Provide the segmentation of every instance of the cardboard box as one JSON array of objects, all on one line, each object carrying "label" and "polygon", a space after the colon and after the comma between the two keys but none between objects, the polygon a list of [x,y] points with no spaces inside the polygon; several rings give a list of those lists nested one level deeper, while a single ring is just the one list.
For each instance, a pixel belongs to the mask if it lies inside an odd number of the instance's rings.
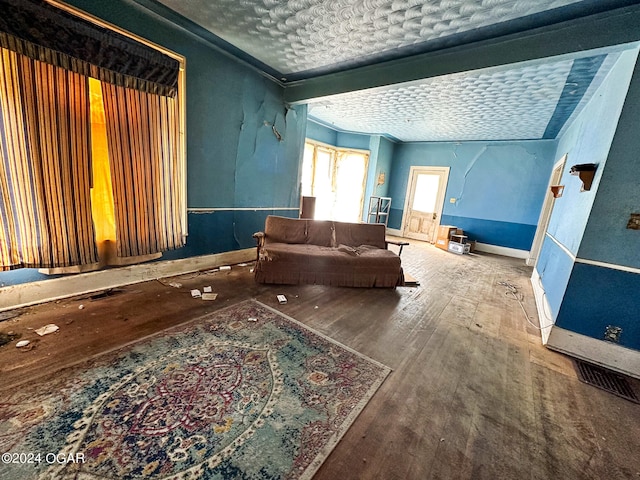
[{"label": "cardboard box", "polygon": [[457,227],[448,225],[440,225],[438,229],[438,233],[436,241],[435,246],[444,250],[448,250],[448,246],[451,234],[457,232]]},{"label": "cardboard box", "polygon": [[461,243],[450,241],[449,242],[448,247],[448,251],[453,253],[460,254],[468,254],[470,251],[470,244],[466,243]]}]

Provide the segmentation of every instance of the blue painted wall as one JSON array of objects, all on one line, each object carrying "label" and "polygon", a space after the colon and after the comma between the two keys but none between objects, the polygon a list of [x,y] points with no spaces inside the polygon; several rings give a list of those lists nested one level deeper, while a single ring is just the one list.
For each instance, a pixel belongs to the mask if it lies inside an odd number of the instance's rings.
[{"label": "blue painted wall", "polygon": [[[578,253],[581,258],[600,261],[629,267],[640,268],[640,231],[626,228],[631,213],[640,213],[640,141],[638,117],[640,106],[640,67],[636,64],[632,84],[628,91],[624,106],[606,163],[597,193]],[[625,73],[633,69],[637,56],[636,52],[625,52],[619,62],[620,69],[613,88],[625,90],[627,79]]]},{"label": "blue painted wall", "polygon": [[[555,141],[541,140],[542,141],[404,143],[395,147],[390,178],[389,194],[393,199],[390,227],[400,229],[410,170],[411,166],[440,166],[451,167],[441,223],[455,225],[465,230],[470,238],[485,243],[517,249],[528,250],[531,246],[553,162],[556,145]],[[456,198],[455,203],[450,203],[450,198]]]},{"label": "blue painted wall", "polygon": [[316,121],[309,119],[306,126],[306,137],[313,140],[337,147],[364,150],[369,150],[371,136],[366,134],[338,131]]},{"label": "blue painted wall", "polygon": [[326,126],[309,119],[307,123],[306,132],[306,137],[310,139],[330,145],[337,146],[337,142],[338,132]]},{"label": "blue painted wall", "polygon": [[626,347],[640,350],[640,320],[638,316],[640,301],[636,292],[640,292],[640,274],[609,268],[579,263],[574,263],[556,324],[563,328],[604,341],[607,326],[613,326],[622,328],[619,344]]},{"label": "blue painted wall", "polygon": [[[368,150],[370,153],[367,174],[365,184],[365,195],[361,220],[367,221],[369,200],[371,196],[388,196],[389,179],[394,149],[394,143],[381,136],[336,131],[329,127],[316,122],[310,119],[307,123],[306,137],[310,139],[341,148],[351,148],[361,150]],[[378,176],[383,171],[386,176],[385,184],[378,186],[377,181]]]},{"label": "blue painted wall", "polygon": [[[391,164],[393,159],[394,143],[379,135],[372,135],[369,144],[369,150],[371,153],[369,157],[369,170],[367,173],[367,178],[365,192],[365,203],[362,214],[362,221],[368,221],[369,207],[369,201],[372,196],[381,197],[387,197],[389,190],[389,175],[391,171]],[[378,185],[378,177],[381,173],[385,173],[385,181],[382,185]]]},{"label": "blue painted wall", "polygon": [[[565,185],[564,196],[556,200],[548,230],[553,239],[546,237],[536,268],[539,274],[557,326],[602,340],[608,324],[623,328],[620,344],[640,350],[640,339],[637,312],[640,307],[640,298],[632,293],[640,286],[639,274],[619,269],[626,267],[640,268],[640,232],[626,229],[629,214],[640,206],[640,193],[637,180],[638,176],[640,140],[637,134],[637,110],[640,105],[640,75],[637,71],[629,87],[638,51],[624,52],[605,81],[585,108],[559,139],[556,157],[569,154],[561,183]],[[580,192],[581,183],[578,177],[569,174],[570,166],[582,163],[597,163],[598,168],[590,191]],[[581,263],[585,260],[611,264],[611,268]]]},{"label": "blue painted wall", "polygon": [[[299,206],[299,172],[306,127],[306,106],[287,107],[283,100],[283,88],[191,34],[132,2],[117,0],[98,2],[91,0],[72,0],[68,3],[186,57],[186,79],[188,207],[212,209],[211,213],[188,213],[189,234],[186,247],[165,254],[162,259],[179,258],[226,251],[254,246],[251,233],[264,228],[264,218],[272,211],[224,210],[231,208],[292,208],[294,212]],[[53,277],[39,275],[35,270],[0,273],[0,284],[8,285]],[[283,138],[279,141],[273,131],[274,125]]]}]

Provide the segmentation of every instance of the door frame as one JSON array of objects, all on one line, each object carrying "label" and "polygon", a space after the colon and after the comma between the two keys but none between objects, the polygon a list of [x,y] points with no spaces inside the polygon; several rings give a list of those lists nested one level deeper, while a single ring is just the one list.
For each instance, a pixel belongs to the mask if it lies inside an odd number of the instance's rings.
[{"label": "door frame", "polygon": [[561,181],[566,163],[568,155],[566,152],[554,165],[551,172],[547,188],[538,223],[528,258],[526,260],[526,265],[534,267],[537,263],[550,220],[553,209],[555,203],[555,199],[550,190],[550,185],[556,185]]},{"label": "door frame", "polygon": [[420,174],[437,174],[442,176],[442,181],[439,185],[439,189],[436,201],[436,210],[437,218],[435,223],[435,227],[433,231],[432,238],[428,240],[431,244],[434,242],[437,235],[438,228],[440,224],[448,182],[450,167],[434,166],[411,166],[409,173],[405,198],[402,221],[401,228],[402,236],[404,236],[408,228],[409,212],[410,206],[412,202],[414,193],[412,186],[415,178]]}]

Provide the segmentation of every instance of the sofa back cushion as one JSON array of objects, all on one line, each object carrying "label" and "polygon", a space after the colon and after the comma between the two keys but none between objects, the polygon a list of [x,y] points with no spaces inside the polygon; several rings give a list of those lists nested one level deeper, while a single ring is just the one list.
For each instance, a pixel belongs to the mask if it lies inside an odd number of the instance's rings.
[{"label": "sofa back cushion", "polygon": [[307,236],[306,243],[320,246],[329,247],[334,246],[334,232],[333,221],[313,220],[307,220]]},{"label": "sofa back cushion", "polygon": [[336,246],[341,245],[345,245],[355,247],[362,245],[369,245],[384,249],[386,246],[386,230],[385,225],[381,224],[352,223],[340,222],[334,222],[335,232],[335,242]]},{"label": "sofa back cushion", "polygon": [[265,223],[265,243],[309,244],[324,246],[333,246],[333,222],[329,221],[321,221],[274,216],[267,216]]}]

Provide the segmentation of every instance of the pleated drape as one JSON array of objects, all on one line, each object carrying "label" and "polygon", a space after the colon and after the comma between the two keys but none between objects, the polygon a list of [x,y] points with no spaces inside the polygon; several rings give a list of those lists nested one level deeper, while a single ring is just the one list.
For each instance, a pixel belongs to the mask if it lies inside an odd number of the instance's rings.
[{"label": "pleated drape", "polygon": [[87,77],[0,48],[0,270],[27,267],[41,267],[48,268],[97,263],[97,257],[90,203],[91,164],[90,109]]},{"label": "pleated drape", "polygon": [[107,134],[115,207],[117,256],[122,257],[146,255],[181,247],[184,243],[181,213],[182,185],[180,166],[180,154],[178,146],[178,105],[174,98],[156,95],[103,82],[102,87],[107,129]]}]

